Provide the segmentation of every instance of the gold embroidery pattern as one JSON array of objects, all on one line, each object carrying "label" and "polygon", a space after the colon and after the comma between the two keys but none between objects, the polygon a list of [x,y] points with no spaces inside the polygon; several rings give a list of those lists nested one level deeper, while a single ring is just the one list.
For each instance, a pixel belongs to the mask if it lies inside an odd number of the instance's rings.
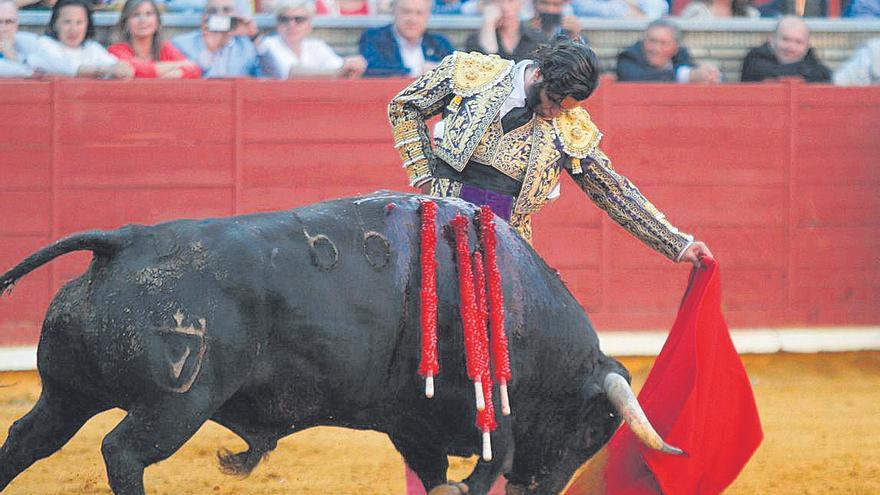
[{"label": "gold embroidery pattern", "polygon": [[551,123],[542,119],[534,119],[532,139],[528,168],[525,174],[523,183],[513,211],[519,214],[528,214],[537,212],[547,201],[547,197],[557,183],[561,170],[559,160],[561,156],[555,145],[556,136]]},{"label": "gold embroidery pattern", "polygon": [[452,197],[459,198],[462,187],[462,183],[451,179],[441,178],[434,178],[431,182],[431,190],[430,195],[437,197]]},{"label": "gold embroidery pattern", "polygon": [[458,171],[463,170],[484,135],[496,119],[502,104],[512,90],[512,86],[509,75],[498,84],[489,88],[476,97],[465,98],[457,108],[451,109],[444,120],[445,125],[443,138],[435,149],[436,155]]},{"label": "gold embroidery pattern", "polygon": [[388,112],[395,143],[412,185],[416,185],[430,178],[430,164],[435,157],[430,145],[429,134],[425,120],[441,112],[453,97],[451,81],[451,76],[455,57],[451,55],[447,57],[434,69],[412,83],[393,98],[388,107]]},{"label": "gold embroidery pattern", "polygon": [[509,223],[519,234],[519,235],[531,245],[532,241],[531,214],[522,214],[512,213]]},{"label": "gold embroidery pattern", "polygon": [[668,222],[663,214],[652,205],[630,181],[614,171],[604,153],[599,152],[588,160],[583,174],[572,176],[576,183],[601,208],[616,222],[632,234],[657,251],[674,260],[687,244],[692,240],[692,236],[682,233]]},{"label": "gold embroidery pattern", "polygon": [[471,160],[490,166],[493,157],[499,147],[499,142],[503,135],[503,130],[499,119],[495,119],[490,125],[479,142],[472,155]]},{"label": "gold embroidery pattern", "polygon": [[496,148],[496,152],[492,158],[489,165],[515,180],[522,182],[525,176],[528,165],[532,156],[531,152],[532,148],[533,126],[531,123],[513,130],[502,136]]},{"label": "gold embroidery pattern", "polygon": [[454,92],[462,97],[472,96],[498,84],[510,71],[514,65],[513,61],[502,59],[497,54],[487,55],[476,52],[465,53],[461,52],[454,52],[455,66],[453,73],[453,84]]},{"label": "gold embroidery pattern", "polygon": [[596,149],[603,135],[591,120],[589,114],[582,107],[577,107],[564,113],[553,120],[553,124],[560,138],[564,152],[577,159],[584,159]]}]

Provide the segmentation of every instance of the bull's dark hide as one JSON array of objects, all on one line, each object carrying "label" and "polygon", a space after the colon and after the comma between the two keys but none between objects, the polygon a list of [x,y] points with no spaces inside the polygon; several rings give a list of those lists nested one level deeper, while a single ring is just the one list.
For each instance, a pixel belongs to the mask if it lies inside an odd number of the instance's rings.
[{"label": "bull's dark hide", "polygon": [[[153,226],[130,225],[114,231],[77,234],[43,249],[0,278],[0,289],[5,289],[34,268],[66,252],[91,249],[95,257],[85,274],[63,286],[51,304],[41,334],[37,360],[44,391],[33,410],[14,424],[0,454],[0,489],[35,461],[58,450],[93,414],[117,406],[129,413],[105,439],[102,446],[111,486],[115,494],[143,494],[143,468],[171,455],[207,420],[214,420],[240,435],[250,446],[244,453],[220,455],[224,469],[246,474],[285,436],[317,425],[331,425],[385,432],[429,489],[446,481],[447,453],[469,455],[479,451],[472,388],[465,371],[457,276],[447,224],[458,212],[474,217],[477,209],[457,200],[438,200],[438,305],[440,370],[435,398],[425,399],[417,369],[419,361],[419,196],[380,192],[366,197],[335,200],[289,211],[207,220],[181,220]],[[603,392],[602,379],[608,372],[627,373],[617,362],[603,355],[586,314],[555,274],[509,226],[497,220],[498,258],[502,277],[513,378],[509,385],[514,415],[498,418],[499,426],[492,436],[495,462],[479,462],[468,481],[472,494],[483,494],[503,471],[512,485],[532,494],[558,493],[576,468],[605,443],[619,422]],[[470,247],[477,248],[476,232],[470,228]]]}]

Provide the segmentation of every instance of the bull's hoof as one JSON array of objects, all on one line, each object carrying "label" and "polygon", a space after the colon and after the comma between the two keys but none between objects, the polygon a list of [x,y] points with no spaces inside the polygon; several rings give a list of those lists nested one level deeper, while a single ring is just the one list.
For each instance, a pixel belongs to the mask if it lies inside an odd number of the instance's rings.
[{"label": "bull's hoof", "polygon": [[469,489],[465,483],[459,482],[450,482],[443,485],[438,486],[432,489],[427,495],[462,495],[467,494]]}]

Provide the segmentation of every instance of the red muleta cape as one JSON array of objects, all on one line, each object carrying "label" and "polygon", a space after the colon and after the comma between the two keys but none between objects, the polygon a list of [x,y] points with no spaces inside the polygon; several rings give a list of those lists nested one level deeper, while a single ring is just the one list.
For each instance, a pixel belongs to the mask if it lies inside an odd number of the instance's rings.
[{"label": "red muleta cape", "polygon": [[661,453],[644,447],[625,425],[620,428],[606,447],[579,472],[564,495],[641,495],[666,494],[707,495],[720,493],[733,482],[761,443],[763,434],[749,378],[731,340],[721,309],[720,273],[718,263],[712,258],[703,258],[702,267],[694,269],[674,325],[638,397],[640,403],[659,434],[670,444],[683,449],[688,455],[683,457]]}]

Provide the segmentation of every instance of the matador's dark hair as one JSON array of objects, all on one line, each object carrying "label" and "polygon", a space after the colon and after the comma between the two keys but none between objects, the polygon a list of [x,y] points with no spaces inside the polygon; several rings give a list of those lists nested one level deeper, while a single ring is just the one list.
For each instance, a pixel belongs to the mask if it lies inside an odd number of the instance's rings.
[{"label": "matador's dark hair", "polygon": [[537,65],[543,80],[544,87],[550,98],[562,100],[569,96],[577,100],[584,100],[594,92],[598,85],[599,68],[598,59],[594,51],[581,41],[567,38],[559,38],[551,44],[539,47],[534,54],[533,60]]}]

